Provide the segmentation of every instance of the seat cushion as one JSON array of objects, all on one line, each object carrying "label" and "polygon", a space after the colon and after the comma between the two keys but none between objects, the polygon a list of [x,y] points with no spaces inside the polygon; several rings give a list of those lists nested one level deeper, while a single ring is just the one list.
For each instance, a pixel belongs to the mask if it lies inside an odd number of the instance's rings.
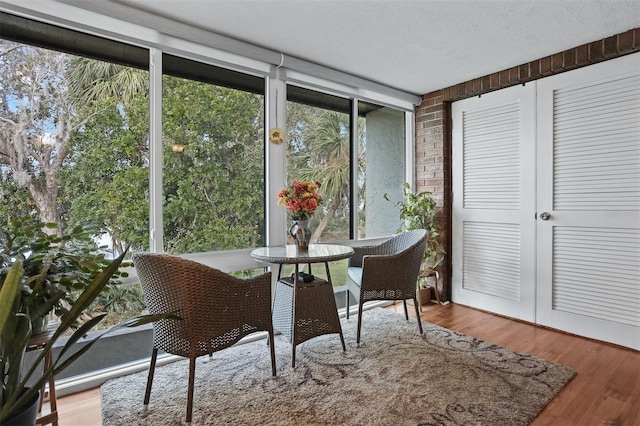
[{"label": "seat cushion", "polygon": [[361,285],[363,270],[361,267],[348,267],[347,274],[349,279],[358,285]]}]

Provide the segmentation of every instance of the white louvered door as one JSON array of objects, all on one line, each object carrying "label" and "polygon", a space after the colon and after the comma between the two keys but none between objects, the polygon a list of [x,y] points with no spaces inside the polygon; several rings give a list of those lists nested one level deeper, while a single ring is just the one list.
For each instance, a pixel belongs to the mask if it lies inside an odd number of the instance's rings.
[{"label": "white louvered door", "polygon": [[627,56],[546,78],[525,86],[518,86],[452,104],[453,140],[452,301],[581,335],[640,350],[640,53]]},{"label": "white louvered door", "polygon": [[635,54],[544,79],[537,82],[538,198],[538,213],[547,212],[550,218],[537,221],[537,323],[573,333],[640,349],[640,54]]},{"label": "white louvered door", "polygon": [[535,222],[534,218],[535,188],[535,161],[534,122],[530,119],[535,113],[534,84],[510,88],[454,103],[452,107],[453,127],[453,251],[452,298],[455,302],[530,321],[535,321]]}]

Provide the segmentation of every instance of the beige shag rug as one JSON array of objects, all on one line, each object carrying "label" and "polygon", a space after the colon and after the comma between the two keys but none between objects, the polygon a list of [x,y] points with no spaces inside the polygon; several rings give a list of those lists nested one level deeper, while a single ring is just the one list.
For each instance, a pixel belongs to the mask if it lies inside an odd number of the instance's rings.
[{"label": "beige shag rug", "polygon": [[[419,336],[415,319],[405,320],[404,315],[377,308],[364,312],[361,345],[357,348],[355,342],[357,315],[341,322],[348,351],[343,354],[337,334],[316,337],[298,346],[295,369],[291,369],[291,346],[283,336],[276,336],[277,377],[271,378],[269,351],[265,340],[239,345],[214,353],[213,358],[202,357],[197,360],[193,418],[195,425],[526,425],[543,409],[575,374],[570,368],[473,338],[423,321],[424,337]],[[188,373],[188,360],[181,360],[156,369],[149,410],[144,411],[142,406],[147,371],[107,381],[101,387],[103,425],[179,425],[184,423]]]}]

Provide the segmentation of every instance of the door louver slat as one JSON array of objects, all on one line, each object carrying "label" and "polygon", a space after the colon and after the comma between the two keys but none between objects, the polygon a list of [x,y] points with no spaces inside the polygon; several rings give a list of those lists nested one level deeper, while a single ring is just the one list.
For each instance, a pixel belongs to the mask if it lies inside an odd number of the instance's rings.
[{"label": "door louver slat", "polygon": [[622,210],[637,211],[640,207],[640,76],[633,75],[606,82],[601,82],[582,87],[554,91],[554,156],[553,173],[554,177],[553,196],[554,210]]},{"label": "door louver slat", "polygon": [[[640,231],[636,229],[602,228],[556,227],[553,234],[553,246],[554,254],[552,278],[553,300],[553,309],[602,319],[606,319],[629,325],[640,326],[640,289]],[[625,246],[624,250],[607,250],[602,246]]]},{"label": "door louver slat", "polygon": [[520,106],[518,102],[513,102],[478,111],[465,112],[463,118],[464,145],[463,152],[464,161],[463,178],[463,203],[465,208],[476,209],[499,209],[516,210],[520,208]]},{"label": "door louver slat", "polygon": [[466,289],[516,301],[520,299],[520,226],[512,224],[464,222],[463,261],[462,285]]}]

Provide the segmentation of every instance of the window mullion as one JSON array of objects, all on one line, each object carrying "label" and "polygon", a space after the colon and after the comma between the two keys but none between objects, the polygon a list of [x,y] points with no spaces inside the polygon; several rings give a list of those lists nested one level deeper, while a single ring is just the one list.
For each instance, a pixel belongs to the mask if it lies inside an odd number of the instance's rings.
[{"label": "window mullion", "polygon": [[163,181],[162,177],[163,171],[163,156],[162,143],[163,139],[162,114],[162,104],[163,100],[162,93],[162,51],[157,49],[150,49],[149,98],[149,175],[149,213],[150,239],[149,246],[151,252],[163,253]]},{"label": "window mullion", "polygon": [[286,135],[287,121],[286,113],[287,89],[285,82],[278,78],[267,78],[267,92],[266,106],[267,116],[265,122],[268,123],[265,133],[266,159],[266,216],[267,220],[266,233],[266,240],[268,245],[282,245],[286,243],[286,211],[277,204],[277,195],[280,189],[286,185],[287,173],[286,169],[287,141],[277,144],[270,142],[270,130],[274,128],[282,129]]}]

